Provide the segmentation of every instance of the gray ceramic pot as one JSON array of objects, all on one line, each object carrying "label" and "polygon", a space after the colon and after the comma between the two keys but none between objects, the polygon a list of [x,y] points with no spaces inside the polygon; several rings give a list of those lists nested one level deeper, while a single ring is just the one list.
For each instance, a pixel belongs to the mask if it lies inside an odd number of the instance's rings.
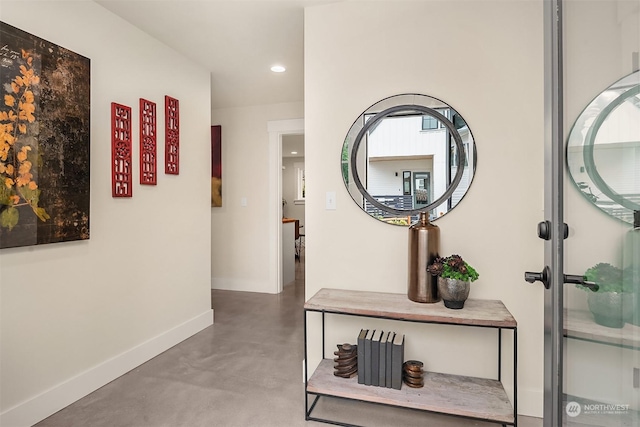
[{"label": "gray ceramic pot", "polygon": [[470,289],[470,281],[465,281],[454,279],[438,277],[438,291],[444,303],[445,307],[452,309],[462,309],[466,300],[468,297]]},{"label": "gray ceramic pot", "polygon": [[640,290],[638,290],[634,292],[633,291],[632,295],[631,314],[626,318],[627,323],[629,323],[633,325],[640,326]]},{"label": "gray ceramic pot", "polygon": [[590,292],[588,295],[588,306],[594,317],[595,322],[600,325],[612,328],[622,328],[627,320],[631,320],[633,309],[633,294],[625,292],[621,293],[611,292]]}]

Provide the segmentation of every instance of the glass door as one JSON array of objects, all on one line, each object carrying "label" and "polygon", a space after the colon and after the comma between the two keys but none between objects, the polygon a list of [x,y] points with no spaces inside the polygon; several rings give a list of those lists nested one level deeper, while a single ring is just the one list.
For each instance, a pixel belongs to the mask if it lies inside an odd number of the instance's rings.
[{"label": "glass door", "polygon": [[431,191],[431,185],[430,172],[414,172],[413,175],[414,190],[413,201],[413,208],[415,209],[420,207],[425,206],[431,203],[432,198]]},{"label": "glass door", "polygon": [[539,225],[539,235],[545,239],[545,270],[528,279],[545,281],[548,289],[545,293],[545,426],[640,426],[640,78],[638,59],[640,48],[640,1],[636,0],[551,0],[545,2],[545,25],[547,141],[545,151],[545,221]]}]

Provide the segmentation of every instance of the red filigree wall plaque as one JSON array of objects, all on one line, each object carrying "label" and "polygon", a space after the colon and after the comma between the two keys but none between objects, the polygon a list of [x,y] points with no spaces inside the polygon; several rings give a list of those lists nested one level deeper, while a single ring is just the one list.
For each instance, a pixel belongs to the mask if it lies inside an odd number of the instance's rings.
[{"label": "red filigree wall plaque", "polygon": [[165,173],[177,175],[179,174],[179,101],[169,96],[165,96]]},{"label": "red filigree wall plaque", "polygon": [[156,133],[157,129],[156,118],[156,103],[140,98],[140,184],[145,185],[157,185],[157,138]]},{"label": "red filigree wall plaque", "polygon": [[115,103],[111,103],[112,158],[112,197],[132,197],[132,142],[131,127],[132,119],[130,107]]}]

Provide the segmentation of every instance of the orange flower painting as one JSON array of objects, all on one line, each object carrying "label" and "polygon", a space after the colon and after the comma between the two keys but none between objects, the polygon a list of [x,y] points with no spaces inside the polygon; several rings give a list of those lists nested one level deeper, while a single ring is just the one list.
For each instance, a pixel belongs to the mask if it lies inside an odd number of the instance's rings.
[{"label": "orange flower painting", "polygon": [[222,207],[222,161],[221,138],[221,125],[216,125],[211,127],[211,144],[212,166],[211,189],[211,199],[212,207]]},{"label": "orange flower painting", "polygon": [[90,70],[89,60],[68,50],[4,23],[0,23],[0,87],[3,91],[0,103],[0,248],[4,248],[85,239],[89,238],[89,84]]}]

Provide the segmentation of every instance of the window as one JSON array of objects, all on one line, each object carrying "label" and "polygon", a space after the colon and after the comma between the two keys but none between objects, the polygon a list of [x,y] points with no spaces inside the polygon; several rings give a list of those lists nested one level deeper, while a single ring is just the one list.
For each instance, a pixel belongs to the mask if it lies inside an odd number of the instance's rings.
[{"label": "window", "polygon": [[[454,169],[457,165],[459,152],[458,154],[457,145],[453,142],[450,146],[450,166]],[[468,158],[469,142],[463,142],[464,154],[463,152],[464,158],[463,162],[464,166],[468,166]]]},{"label": "window", "polygon": [[298,162],[294,164],[295,173],[296,179],[296,197],[293,204],[304,204],[305,198],[305,174],[304,163]]},{"label": "window", "polygon": [[403,171],[403,195],[410,195],[412,194],[411,189],[411,172],[409,171]]},{"label": "window", "polygon": [[[443,129],[446,126],[436,118],[432,116],[428,115],[422,115],[422,131],[429,130]],[[436,109],[437,112],[443,115],[447,119],[451,120],[451,110],[447,108],[445,109]]]},{"label": "window", "polygon": [[426,115],[422,116],[422,130],[429,130],[438,129],[439,125],[439,121],[434,117]]}]

